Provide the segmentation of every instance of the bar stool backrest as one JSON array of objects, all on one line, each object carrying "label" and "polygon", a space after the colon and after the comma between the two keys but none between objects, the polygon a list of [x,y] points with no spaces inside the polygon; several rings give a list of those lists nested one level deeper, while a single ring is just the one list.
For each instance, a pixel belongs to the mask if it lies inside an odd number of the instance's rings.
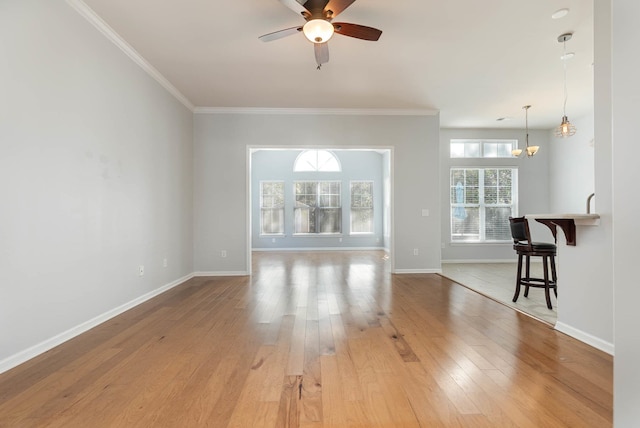
[{"label": "bar stool backrest", "polygon": [[509,217],[511,234],[514,241],[514,246],[525,246],[532,250],[532,245],[530,232],[528,222],[525,217],[516,217],[518,218]]}]

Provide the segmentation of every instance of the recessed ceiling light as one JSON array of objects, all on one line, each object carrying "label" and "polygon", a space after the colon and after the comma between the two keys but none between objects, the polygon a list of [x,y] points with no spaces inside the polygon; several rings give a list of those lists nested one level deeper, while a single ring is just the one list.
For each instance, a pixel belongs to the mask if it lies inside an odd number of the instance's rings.
[{"label": "recessed ceiling light", "polygon": [[574,58],[575,54],[574,52],[567,52],[567,53],[562,55],[560,58],[562,60]]},{"label": "recessed ceiling light", "polygon": [[563,8],[558,10],[551,15],[552,19],[559,19],[564,17],[569,13],[569,9],[567,8]]}]

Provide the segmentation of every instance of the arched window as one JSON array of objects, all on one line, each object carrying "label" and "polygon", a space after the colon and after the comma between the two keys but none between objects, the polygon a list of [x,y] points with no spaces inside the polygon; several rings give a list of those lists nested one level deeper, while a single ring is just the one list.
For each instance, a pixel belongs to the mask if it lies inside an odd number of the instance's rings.
[{"label": "arched window", "polygon": [[327,150],[322,150],[312,149],[310,150],[306,150],[299,154],[294,164],[294,172],[316,171],[323,172],[337,172],[341,171],[340,163],[334,154]]}]

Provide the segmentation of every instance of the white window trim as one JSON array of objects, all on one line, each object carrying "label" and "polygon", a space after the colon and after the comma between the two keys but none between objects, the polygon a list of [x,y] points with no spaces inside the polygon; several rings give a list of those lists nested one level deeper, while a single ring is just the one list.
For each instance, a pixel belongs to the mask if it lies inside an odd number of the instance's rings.
[{"label": "white window trim", "polygon": [[[452,240],[452,224],[453,210],[451,198],[451,171],[457,169],[469,170],[472,169],[482,170],[493,169],[510,169],[516,172],[512,175],[512,205],[490,205],[490,207],[504,207],[511,206],[512,210],[512,217],[518,217],[519,195],[518,188],[519,168],[515,166],[451,166],[449,169],[449,182],[448,186],[449,198],[449,243],[454,246],[458,245],[462,246],[475,245],[503,245],[512,243],[512,239],[500,240],[488,240],[484,239],[486,235],[485,213],[484,209],[479,209],[480,239],[474,241]],[[484,201],[484,174],[480,174],[478,184],[479,200]],[[487,208],[483,202],[482,204],[472,204],[475,206]],[[516,189],[515,195],[513,189]]]},{"label": "white window trim", "polygon": [[[510,151],[519,147],[519,139],[507,138],[501,139],[497,138],[489,139],[476,139],[470,138],[468,139],[450,139],[449,144],[449,158],[452,159],[508,159],[513,157],[510,152],[507,156],[500,156],[490,157],[484,156],[486,144],[503,143],[511,143],[511,147]],[[480,152],[479,156],[451,156],[451,144],[461,144],[479,143],[480,147]]]},{"label": "white window trim", "polygon": [[[340,207],[323,207],[330,209],[338,209],[342,210],[343,185],[342,180],[336,179],[317,180],[309,179],[292,180],[293,188],[292,190],[293,194],[293,208],[294,222],[293,226],[292,237],[325,237],[330,236],[334,237],[343,235],[344,226],[341,219],[341,232],[318,232],[314,233],[304,232],[299,233],[295,231],[295,227],[296,193],[296,183],[303,182],[310,182],[319,184],[322,183],[338,183],[340,186],[340,193],[339,195]],[[315,195],[320,198],[320,192]]]},{"label": "white window trim", "polygon": [[283,205],[281,209],[283,217],[283,232],[271,233],[264,233],[262,211],[264,209],[263,204],[263,183],[283,183],[283,201],[285,198],[285,194],[284,190],[286,186],[285,180],[261,180],[259,183],[259,201],[260,215],[259,236],[264,237],[281,237],[285,236],[286,230],[285,217],[286,213],[285,209],[287,204],[283,202]]},{"label": "white window trim", "polygon": [[349,183],[349,236],[366,236],[375,235],[375,208],[373,203],[370,209],[371,209],[372,213],[372,223],[374,230],[367,232],[352,232],[352,219],[353,207],[351,206],[352,202],[351,199],[352,193],[351,191],[353,183],[371,183],[372,201],[374,194],[374,190],[375,180],[351,180]]},{"label": "white window trim", "polygon": [[[342,172],[342,168],[340,160],[331,150],[323,149],[306,149],[301,152],[296,158],[293,165],[293,173],[316,172]],[[318,157],[318,152],[325,152],[330,154],[333,158],[337,164],[338,169],[325,171],[319,168],[317,163]],[[298,169],[298,165],[302,157],[312,152],[315,152],[316,156],[316,164],[312,170],[302,169]]]}]

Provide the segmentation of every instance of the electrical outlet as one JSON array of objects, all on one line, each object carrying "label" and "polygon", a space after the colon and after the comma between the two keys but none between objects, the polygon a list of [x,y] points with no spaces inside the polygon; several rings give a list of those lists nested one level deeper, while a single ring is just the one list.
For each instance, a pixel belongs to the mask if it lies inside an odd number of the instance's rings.
[{"label": "electrical outlet", "polygon": [[419,251],[418,248],[414,248],[413,253],[414,256],[418,256],[419,255]]},{"label": "electrical outlet", "polygon": [[144,265],[140,265],[139,268],[139,276],[143,276],[144,274]]},{"label": "electrical outlet", "polygon": [[163,261],[163,267],[167,268],[166,267],[168,266],[168,262],[167,258],[164,258]]},{"label": "electrical outlet", "polygon": [[227,250],[221,250],[221,257],[226,258],[227,256]]},{"label": "electrical outlet", "polygon": [[427,217],[431,214],[429,214],[429,209],[422,209],[422,215],[423,217]]}]

